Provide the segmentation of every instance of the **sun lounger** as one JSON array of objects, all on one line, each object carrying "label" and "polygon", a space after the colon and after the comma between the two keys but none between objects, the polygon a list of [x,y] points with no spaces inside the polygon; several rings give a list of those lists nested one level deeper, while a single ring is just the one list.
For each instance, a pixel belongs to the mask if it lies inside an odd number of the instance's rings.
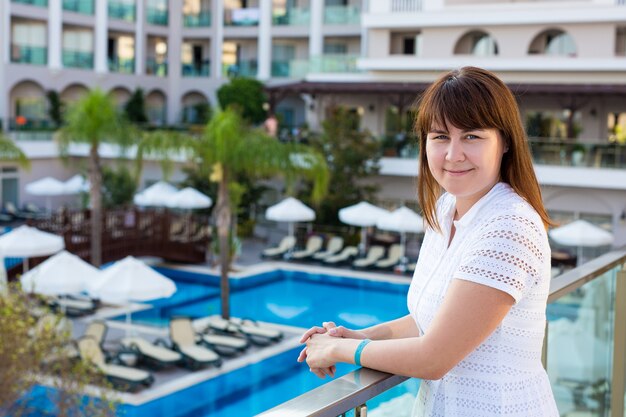
[{"label": "sun lounger", "polygon": [[383,246],[373,246],[369,248],[369,249],[365,257],[355,260],[352,265],[355,268],[366,268],[374,266],[384,255],[385,251]]},{"label": "sun lounger", "polygon": [[353,259],[359,252],[357,247],[353,246],[346,246],[339,254],[330,256],[324,259],[323,260],[324,264],[329,265],[338,265],[346,263]]},{"label": "sun lounger", "polygon": [[84,336],[90,337],[97,341],[100,346],[103,346],[106,336],[108,328],[105,322],[100,320],[96,320],[89,323],[85,329]]},{"label": "sun lounger", "polygon": [[127,349],[131,350],[138,354],[138,359],[140,363],[143,363],[152,368],[156,369],[160,369],[183,362],[183,356],[181,353],[171,349],[167,346],[166,342],[160,339],[153,343],[150,342],[140,337],[134,337],[128,337],[124,338],[120,341],[122,346]]},{"label": "sun lounger", "polygon": [[226,320],[219,316],[212,316],[209,320],[208,325],[211,329],[222,334],[239,335],[243,335],[253,344],[260,346],[266,346],[282,339],[283,335],[281,331],[263,326],[253,320],[247,319],[233,318]]},{"label": "sun lounger", "polygon": [[221,358],[215,351],[208,348],[206,346],[198,345],[199,340],[190,323],[188,318],[172,318],[170,321],[170,337],[173,343],[173,348],[183,355],[183,360],[186,366],[192,369],[198,369],[203,366],[212,365],[219,367],[222,362]]},{"label": "sun lounger", "polygon": [[399,244],[392,244],[389,249],[386,258],[382,259],[375,263],[375,268],[386,269],[391,269],[401,261],[404,254],[404,247]]},{"label": "sun lounger", "polygon": [[311,257],[315,260],[321,261],[331,256],[333,256],[339,253],[343,247],[344,241],[342,237],[336,236],[330,239],[327,245],[326,250],[318,252]]},{"label": "sun lounger", "polygon": [[281,256],[287,253],[287,252],[295,247],[296,240],[294,236],[287,236],[282,239],[280,243],[277,247],[265,249],[262,253],[262,258],[276,258]]},{"label": "sun lounger", "polygon": [[323,240],[320,236],[311,236],[307,241],[306,248],[300,251],[296,251],[291,254],[291,259],[300,260],[306,259],[312,257],[316,253],[322,248]]},{"label": "sun lounger", "polygon": [[95,339],[88,337],[83,337],[78,341],[78,345],[81,357],[95,365],[106,376],[116,389],[133,391],[142,386],[149,386],[154,382],[154,378],[149,372],[142,370],[130,367],[106,362],[105,355]]},{"label": "sun lounger", "polygon": [[54,309],[58,311],[64,312],[67,316],[76,317],[92,314],[96,311],[97,307],[93,300],[77,299],[66,297],[55,297],[50,302],[50,306]]},{"label": "sun lounger", "polygon": [[[196,334],[196,342],[201,344],[215,351],[220,355],[227,356],[234,356],[245,351],[250,345],[249,341],[244,337],[237,337],[230,335],[220,334],[216,334],[206,325],[201,328],[199,328],[193,324],[190,318],[186,317],[176,317],[175,319],[179,321],[179,326],[189,326]],[[188,324],[184,324],[185,320]]]}]

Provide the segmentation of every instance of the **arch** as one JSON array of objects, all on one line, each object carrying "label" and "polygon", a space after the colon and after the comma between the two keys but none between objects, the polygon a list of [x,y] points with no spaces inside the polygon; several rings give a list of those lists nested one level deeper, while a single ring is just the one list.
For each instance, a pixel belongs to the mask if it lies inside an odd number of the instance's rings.
[{"label": "arch", "polygon": [[130,98],[132,94],[130,90],[125,87],[119,86],[114,88],[109,91],[109,96],[112,97],[118,108],[123,107]]},{"label": "arch", "polygon": [[166,124],[166,114],[167,98],[164,92],[160,90],[156,89],[148,93],[145,98],[146,112],[150,123],[158,126]]},{"label": "arch", "polygon": [[211,107],[208,98],[202,93],[198,91],[189,91],[181,97],[182,113],[180,118],[182,123],[203,124],[207,122],[211,113]]},{"label": "arch", "polygon": [[528,54],[532,54],[556,56],[568,56],[573,57],[577,55],[577,48],[574,38],[564,30],[556,28],[550,28],[542,31],[534,37],[529,46],[528,50]]},{"label": "arch", "polygon": [[10,118],[21,116],[25,117],[27,121],[40,121],[48,119],[47,112],[48,106],[45,89],[38,82],[31,80],[25,80],[16,84],[11,88],[9,101],[10,109]]},{"label": "arch", "polygon": [[86,86],[82,84],[75,83],[67,86],[60,94],[61,100],[67,104],[77,101],[89,92],[89,90]]},{"label": "arch", "polygon": [[208,98],[202,93],[198,91],[189,91],[183,95],[181,100],[183,106],[188,106],[198,104],[208,104],[209,102]]},{"label": "arch", "polygon": [[462,36],[460,38],[455,45],[454,52],[455,55],[466,54],[477,56],[496,56],[499,52],[497,42],[491,35],[484,31],[478,30],[474,30],[466,33]]}]

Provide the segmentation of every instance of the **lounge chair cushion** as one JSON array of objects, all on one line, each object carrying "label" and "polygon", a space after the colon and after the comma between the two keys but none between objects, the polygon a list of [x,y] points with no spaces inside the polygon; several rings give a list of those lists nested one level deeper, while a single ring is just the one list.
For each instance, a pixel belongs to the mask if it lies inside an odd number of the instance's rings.
[{"label": "lounge chair cushion", "polygon": [[323,241],[320,236],[312,236],[307,240],[306,250],[296,251],[292,253],[292,258],[299,259],[307,258],[313,255],[317,252],[322,248]]},{"label": "lounge chair cushion", "polygon": [[388,268],[392,267],[400,262],[400,261],[404,255],[404,246],[397,244],[393,244],[389,249],[387,258],[379,260],[375,265],[376,267],[381,268]]},{"label": "lounge chair cushion", "polygon": [[164,347],[155,345],[140,337],[129,337],[121,340],[122,345],[126,347],[131,347],[135,346],[141,354],[164,363],[173,363],[182,359],[182,355],[178,352]]},{"label": "lounge chair cushion", "polygon": [[178,348],[182,354],[189,357],[198,362],[205,363],[212,362],[220,360],[220,356],[215,352],[209,349],[202,346],[194,345],[178,345]]},{"label": "lounge chair cushion", "polygon": [[119,365],[107,364],[102,364],[98,366],[107,376],[126,380],[136,382],[140,382],[148,379],[152,376],[146,371],[134,368]]},{"label": "lounge chair cushion", "polygon": [[212,316],[209,322],[212,327],[223,331],[244,333],[243,334],[247,336],[260,337],[274,341],[276,341],[282,338],[282,333],[278,330],[259,326],[254,324],[248,320],[245,320],[238,318],[231,317],[230,321],[226,320],[219,316]]},{"label": "lounge chair cushion", "polygon": [[353,266],[362,268],[371,266],[375,264],[379,260],[383,257],[384,253],[384,248],[381,246],[372,246],[368,251],[365,258],[358,259],[353,262]]},{"label": "lounge chair cushion", "polygon": [[222,335],[206,334],[201,336],[205,342],[211,345],[224,346],[239,350],[245,349],[249,346],[247,340],[240,338]]},{"label": "lounge chair cushion", "polygon": [[327,245],[326,251],[322,251],[315,254],[313,256],[314,259],[321,260],[330,256],[337,254],[343,247],[343,238],[336,236],[331,238]]},{"label": "lounge chair cushion", "polygon": [[287,236],[282,239],[280,243],[277,247],[265,249],[262,253],[263,256],[269,257],[273,257],[281,255],[285,253],[294,247],[295,247],[296,240],[294,236]]},{"label": "lounge chair cushion", "polygon": [[328,264],[338,264],[346,261],[352,257],[358,255],[358,248],[352,246],[348,246],[340,253],[336,255],[331,256],[325,259],[324,258],[324,262]]}]

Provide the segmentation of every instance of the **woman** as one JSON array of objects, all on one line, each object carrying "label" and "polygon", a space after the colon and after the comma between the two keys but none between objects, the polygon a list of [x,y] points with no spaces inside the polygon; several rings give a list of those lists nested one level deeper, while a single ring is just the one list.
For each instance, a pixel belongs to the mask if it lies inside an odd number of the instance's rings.
[{"label": "woman", "polygon": [[416,125],[421,150],[418,183],[418,198],[424,213],[427,230],[408,295],[409,316],[357,331],[325,323],[306,332],[301,340],[307,343],[298,360],[305,360],[312,371],[320,377],[333,376],[336,362],[354,363],[377,370],[423,379],[413,412],[415,416],[459,416],[558,417],[558,413],[547,375],[540,362],[546,319],[545,311],[550,279],[550,252],[546,230],[550,221],[543,204],[516,101],[510,91],[494,74],[478,68],[465,67],[446,74],[436,81],[421,98]]}]

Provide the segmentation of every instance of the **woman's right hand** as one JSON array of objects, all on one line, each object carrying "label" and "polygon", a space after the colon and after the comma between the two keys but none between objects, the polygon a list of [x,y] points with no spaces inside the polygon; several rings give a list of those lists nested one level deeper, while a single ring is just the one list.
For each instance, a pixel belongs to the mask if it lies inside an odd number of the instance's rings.
[{"label": "woman's right hand", "polygon": [[346,328],[343,326],[338,326],[333,322],[324,322],[323,326],[327,331],[329,335],[336,337],[348,338],[353,339],[366,339],[367,335],[362,331],[354,330]]}]

